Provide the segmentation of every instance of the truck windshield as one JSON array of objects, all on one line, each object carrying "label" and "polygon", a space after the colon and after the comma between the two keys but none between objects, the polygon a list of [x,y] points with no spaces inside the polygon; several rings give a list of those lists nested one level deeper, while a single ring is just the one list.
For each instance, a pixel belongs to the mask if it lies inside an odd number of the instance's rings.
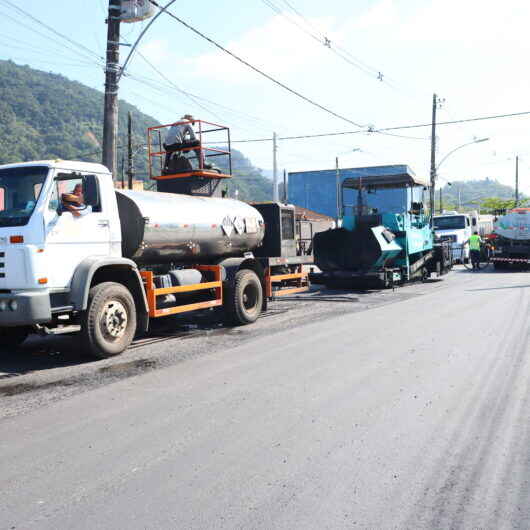
[{"label": "truck windshield", "polygon": [[32,214],[41,192],[44,183],[48,174],[49,168],[44,166],[31,166],[29,167],[19,167],[0,170],[0,227],[5,227],[22,226],[27,224]]},{"label": "truck windshield", "polygon": [[453,230],[460,229],[465,229],[466,225],[464,216],[450,216],[446,217],[434,217],[434,228],[440,230],[445,230],[449,229]]}]

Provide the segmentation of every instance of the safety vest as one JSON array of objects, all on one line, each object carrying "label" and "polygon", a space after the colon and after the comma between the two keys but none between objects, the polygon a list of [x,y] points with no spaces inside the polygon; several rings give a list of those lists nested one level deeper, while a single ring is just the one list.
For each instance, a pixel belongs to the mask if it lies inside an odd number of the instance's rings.
[{"label": "safety vest", "polygon": [[478,235],[476,235],[475,234],[470,236],[469,242],[469,246],[470,250],[480,250],[481,241],[481,237]]}]

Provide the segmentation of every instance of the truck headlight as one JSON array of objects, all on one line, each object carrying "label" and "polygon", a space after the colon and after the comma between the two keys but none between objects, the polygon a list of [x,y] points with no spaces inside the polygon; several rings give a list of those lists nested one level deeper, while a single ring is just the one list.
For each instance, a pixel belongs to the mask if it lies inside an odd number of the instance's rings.
[{"label": "truck headlight", "polygon": [[18,302],[15,300],[11,300],[9,303],[9,309],[14,312],[18,309]]},{"label": "truck headlight", "polygon": [[0,300],[0,312],[6,311],[7,309],[7,302],[4,300]]}]

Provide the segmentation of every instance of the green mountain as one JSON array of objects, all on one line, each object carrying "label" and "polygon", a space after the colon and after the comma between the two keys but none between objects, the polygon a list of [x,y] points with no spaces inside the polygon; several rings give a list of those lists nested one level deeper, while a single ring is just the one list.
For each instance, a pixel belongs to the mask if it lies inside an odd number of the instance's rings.
[{"label": "green mountain", "polygon": [[[78,82],[72,81],[58,74],[48,73],[15,64],[11,61],[0,61],[0,164],[15,162],[58,158],[99,162],[101,157],[101,147],[103,115],[103,94]],[[241,152],[232,149],[233,178],[227,186],[233,192],[237,189],[242,200],[268,200],[273,192],[271,182],[263,176]],[[120,100],[119,107],[118,168],[121,168],[121,160],[125,152],[128,111],[132,112],[133,128],[133,144],[139,148],[145,144],[147,128],[157,124],[157,120],[141,112],[135,106]],[[145,150],[135,148],[138,152],[135,156],[136,178],[147,179],[147,163]]]},{"label": "green mountain", "polygon": [[[494,179],[487,178],[481,180],[459,181],[455,181],[442,187],[443,204],[445,209],[452,209],[460,206],[464,209],[476,209],[479,204],[483,203],[486,199],[495,198],[505,200],[513,199],[515,194],[514,188],[510,186],[502,184]],[[437,190],[436,197],[436,205],[438,208],[439,198],[439,190]],[[525,197],[522,193],[519,197],[523,198]]]}]

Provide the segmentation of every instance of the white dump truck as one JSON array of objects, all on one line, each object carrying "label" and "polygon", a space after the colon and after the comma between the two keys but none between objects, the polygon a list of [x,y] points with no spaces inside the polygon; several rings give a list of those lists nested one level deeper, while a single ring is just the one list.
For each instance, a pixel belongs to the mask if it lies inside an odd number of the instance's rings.
[{"label": "white dump truck", "polygon": [[119,354],[128,347],[136,334],[148,331],[150,319],[217,307],[225,320],[236,326],[254,322],[272,297],[308,289],[307,275],[302,265],[310,261],[309,256],[300,256],[296,250],[294,208],[272,203],[252,206],[238,200],[142,191],[116,190],[108,169],[99,164],[56,160],[23,163],[0,166],[0,346],[20,344],[31,332],[51,333],[66,326],[79,329],[82,346],[93,355],[103,357]]}]

